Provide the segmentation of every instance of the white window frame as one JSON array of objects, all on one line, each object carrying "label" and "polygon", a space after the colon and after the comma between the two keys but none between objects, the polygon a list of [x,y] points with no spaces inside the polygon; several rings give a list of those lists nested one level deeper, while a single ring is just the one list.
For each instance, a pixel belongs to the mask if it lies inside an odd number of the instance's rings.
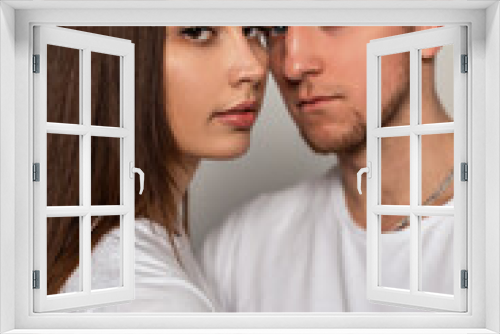
[{"label": "white window frame", "polygon": [[[367,161],[372,176],[367,179],[367,294],[369,300],[399,305],[411,305],[428,309],[464,312],[467,308],[467,290],[461,287],[461,270],[467,270],[467,204],[467,190],[469,182],[461,181],[460,165],[467,162],[467,131],[466,127],[467,105],[467,73],[462,73],[461,56],[467,54],[466,26],[449,26],[372,40],[367,46]],[[454,216],[452,252],[453,293],[449,295],[439,294],[422,291],[422,253],[420,235],[420,219],[424,216]],[[433,47],[451,45],[453,48],[453,107],[454,122],[427,124],[422,124],[421,106],[422,96],[422,59],[421,50]],[[420,201],[422,191],[421,150],[421,135],[454,133],[454,206],[425,206]],[[409,216],[410,220],[409,233],[409,290],[397,289],[381,285],[382,270],[381,266],[381,215]],[[393,127],[383,127],[381,119],[382,56],[405,53],[409,53],[410,91],[410,121],[408,125]],[[409,152],[410,166],[409,180],[410,192],[409,205],[381,205],[382,161],[381,151],[382,139],[396,137],[408,139],[410,143]]]},{"label": "white window frame", "polygon": [[[2,75],[0,79],[0,235],[0,332],[25,333],[41,333],[43,329],[67,333],[74,329],[88,329],[86,332],[112,333],[112,329],[126,329],[130,333],[145,333],[144,329],[131,330],[138,327],[149,328],[151,332],[177,333],[303,333],[306,327],[308,333],[490,333],[500,331],[500,263],[499,259],[500,177],[498,170],[500,159],[499,111],[500,67],[500,11],[497,3],[477,1],[283,1],[174,1],[165,2],[151,1],[101,2],[91,1],[75,4],[70,1],[5,1],[0,4],[0,67]],[[409,25],[464,24],[469,27],[469,97],[468,141],[470,187],[469,216],[468,245],[470,252],[468,266],[470,270],[468,295],[469,309],[466,314],[443,313],[376,313],[257,314],[160,314],[86,314],[77,316],[69,314],[32,314],[32,305],[30,245],[32,216],[30,194],[32,124],[30,103],[26,97],[32,95],[30,77],[32,26],[36,24],[81,25],[184,25],[192,24],[221,25],[367,25],[400,25],[402,21]]]},{"label": "white window frame", "polygon": [[[39,288],[34,289],[34,312],[48,312],[130,301],[135,299],[135,259],[134,255],[135,207],[135,184],[132,170],[134,165],[135,149],[135,98],[134,94],[135,76],[135,61],[134,44],[127,40],[50,26],[35,26],[34,31],[34,53],[39,56],[38,73],[33,74],[34,91],[33,102],[34,142],[33,146],[34,162],[39,164],[39,180],[33,184],[34,217],[33,222],[34,238],[33,269],[38,271]],[[79,124],[68,124],[47,122],[47,62],[48,58],[47,45],[51,45],[79,50],[79,64],[80,120]],[[47,241],[47,221],[48,217],[80,217],[79,226],[79,291],[70,293],[47,295]],[[80,177],[79,206],[47,206],[47,158],[47,134],[68,135],[79,136],[79,173]],[[92,289],[91,248],[91,216],[111,216],[120,216],[120,286],[104,289]],[[120,66],[120,99],[119,103],[120,123],[118,127],[91,125],[91,56],[92,52],[115,56],[119,58]],[[117,205],[91,205],[91,138],[115,138],[120,141],[120,168],[114,172],[119,173],[120,201]]]}]

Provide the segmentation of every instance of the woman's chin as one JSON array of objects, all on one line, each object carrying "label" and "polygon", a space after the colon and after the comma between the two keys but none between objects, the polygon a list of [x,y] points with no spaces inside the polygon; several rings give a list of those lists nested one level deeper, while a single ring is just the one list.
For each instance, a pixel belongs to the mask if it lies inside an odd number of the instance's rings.
[{"label": "woman's chin", "polygon": [[250,145],[249,140],[244,142],[234,143],[228,143],[219,147],[215,147],[209,152],[203,156],[204,159],[213,160],[218,160],[222,161],[227,160],[231,160],[239,158],[246,154],[249,149]]},{"label": "woman's chin", "polygon": [[243,156],[248,151],[248,147],[244,149],[233,150],[229,150],[221,152],[218,152],[207,156],[206,159],[210,160],[214,160],[225,161],[237,159]]}]

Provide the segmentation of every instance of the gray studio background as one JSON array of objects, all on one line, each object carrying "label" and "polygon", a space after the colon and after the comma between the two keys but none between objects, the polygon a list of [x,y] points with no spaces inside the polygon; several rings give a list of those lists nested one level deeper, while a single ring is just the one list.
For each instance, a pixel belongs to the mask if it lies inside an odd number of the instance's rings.
[{"label": "gray studio background", "polygon": [[[194,251],[198,252],[207,233],[221,224],[230,212],[238,208],[248,201],[262,193],[275,191],[292,185],[306,178],[323,173],[337,162],[334,155],[328,156],[314,155],[303,141],[287,112],[275,83],[270,76],[267,88],[263,109],[253,130],[250,149],[246,155],[239,159],[232,161],[203,161],[200,166],[189,189],[189,221]],[[436,82],[439,95],[447,111],[453,112],[453,99],[452,46],[442,48],[437,58]]]}]

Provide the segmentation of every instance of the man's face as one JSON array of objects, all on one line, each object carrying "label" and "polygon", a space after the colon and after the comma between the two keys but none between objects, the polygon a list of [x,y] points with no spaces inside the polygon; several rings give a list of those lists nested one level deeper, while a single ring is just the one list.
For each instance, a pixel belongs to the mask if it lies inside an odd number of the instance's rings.
[{"label": "man's face", "polygon": [[[301,134],[312,149],[319,153],[343,153],[352,152],[364,147],[366,138],[366,45],[371,40],[409,32],[407,27],[290,27],[276,27],[269,40],[270,63],[272,72],[278,84],[288,109]],[[393,117],[404,103],[408,103],[409,85],[409,54],[399,54],[382,57],[382,120],[383,124]]]}]

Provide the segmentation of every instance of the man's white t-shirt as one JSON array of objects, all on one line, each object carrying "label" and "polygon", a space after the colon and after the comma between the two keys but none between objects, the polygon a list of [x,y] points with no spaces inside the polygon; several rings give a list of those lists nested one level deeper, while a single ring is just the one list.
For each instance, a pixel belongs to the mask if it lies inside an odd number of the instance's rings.
[{"label": "man's white t-shirt", "polygon": [[[415,311],[413,309],[377,304],[366,299],[366,231],[355,225],[346,207],[339,168],[335,167],[325,174],[286,190],[260,196],[229,217],[222,227],[209,235],[202,250],[202,266],[208,281],[225,311],[246,312],[340,312]],[[430,217],[422,221],[423,258],[422,269],[424,291],[452,294],[453,236],[453,217]],[[409,289],[409,229],[393,233],[381,234],[382,258],[381,265],[383,286]],[[445,205],[453,205],[452,200]]]},{"label": "man's white t-shirt", "polygon": [[[88,309],[87,312],[211,312],[217,310],[201,272],[198,264],[193,255],[189,240],[185,234],[174,238],[181,264],[176,257],[167,235],[166,230],[157,224],[145,219],[137,219],[135,223],[135,281],[136,297],[134,301],[107,306]],[[91,262],[92,274],[91,283],[92,289],[99,289],[119,286],[121,255],[119,251],[120,247],[120,230],[116,228],[107,233],[98,243],[92,253]],[[69,278],[60,292],[78,291],[78,272],[76,271]]]}]

